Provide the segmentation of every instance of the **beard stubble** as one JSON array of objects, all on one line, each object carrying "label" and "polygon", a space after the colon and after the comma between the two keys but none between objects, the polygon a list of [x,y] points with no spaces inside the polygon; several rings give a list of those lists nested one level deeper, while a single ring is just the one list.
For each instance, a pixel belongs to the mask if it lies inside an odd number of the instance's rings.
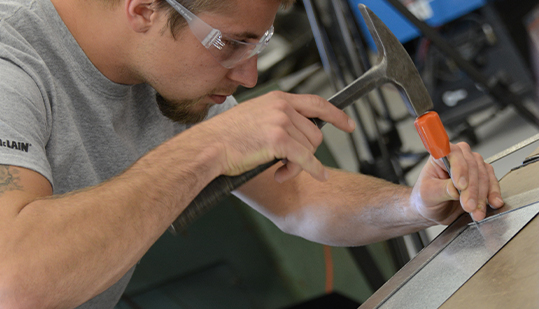
[{"label": "beard stubble", "polygon": [[163,97],[158,93],[156,95],[156,101],[161,112],[165,116],[175,122],[186,124],[195,124],[200,122],[204,120],[208,114],[209,110],[214,104],[206,104],[202,109],[198,110],[194,110],[194,107],[200,104],[204,97],[196,99],[188,100],[180,100],[174,101],[168,100]]}]

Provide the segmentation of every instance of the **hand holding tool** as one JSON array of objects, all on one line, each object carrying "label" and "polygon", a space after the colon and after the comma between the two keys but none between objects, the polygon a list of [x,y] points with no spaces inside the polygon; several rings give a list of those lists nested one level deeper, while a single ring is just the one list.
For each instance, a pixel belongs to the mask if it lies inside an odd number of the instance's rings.
[{"label": "hand holding tool", "polygon": [[[448,135],[437,113],[433,111],[429,111],[424,114],[416,118],[414,124],[426,150],[436,159],[442,159],[450,178],[452,178],[450,164],[447,157],[451,151],[450,148],[450,143]],[[470,215],[477,228],[479,226],[470,212]],[[460,195],[461,191],[457,189]]]},{"label": "hand holding tool", "polygon": [[[413,62],[400,42],[383,22],[369,9],[360,3],[359,8],[377,48],[378,55],[376,64],[364,74],[328,100],[337,107],[343,109],[372,90],[386,83],[393,83],[403,98],[408,109],[414,116],[421,115],[433,107],[431,99]],[[277,157],[274,161],[263,164],[252,170],[238,176],[220,176],[208,184],[187,207],[170,227],[169,231],[174,234],[183,229],[192,221],[213,207],[223,198],[237,188],[279,161]],[[320,129],[325,123],[319,119],[312,120]]]}]

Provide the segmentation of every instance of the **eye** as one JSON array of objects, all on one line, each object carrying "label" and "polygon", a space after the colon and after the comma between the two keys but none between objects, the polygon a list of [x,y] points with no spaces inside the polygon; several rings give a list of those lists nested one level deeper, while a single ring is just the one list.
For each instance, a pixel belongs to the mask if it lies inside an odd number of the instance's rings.
[{"label": "eye", "polygon": [[240,44],[240,42],[233,40],[228,39],[226,38],[222,38],[223,43],[225,44],[225,48],[228,48],[232,50],[236,49],[242,46],[242,44]]},{"label": "eye", "polygon": [[222,42],[224,44],[223,48],[220,51],[220,57],[223,58],[229,58],[240,53],[242,53],[245,46],[239,42],[232,40],[224,38],[223,37]]}]

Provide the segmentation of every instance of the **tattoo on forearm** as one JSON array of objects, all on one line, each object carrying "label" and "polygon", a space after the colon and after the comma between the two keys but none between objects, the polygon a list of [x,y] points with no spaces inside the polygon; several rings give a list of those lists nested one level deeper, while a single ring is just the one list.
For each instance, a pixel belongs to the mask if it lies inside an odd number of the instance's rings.
[{"label": "tattoo on forearm", "polygon": [[21,190],[23,188],[20,182],[20,178],[18,177],[19,171],[17,168],[9,167],[11,166],[0,165],[0,196],[8,191]]}]

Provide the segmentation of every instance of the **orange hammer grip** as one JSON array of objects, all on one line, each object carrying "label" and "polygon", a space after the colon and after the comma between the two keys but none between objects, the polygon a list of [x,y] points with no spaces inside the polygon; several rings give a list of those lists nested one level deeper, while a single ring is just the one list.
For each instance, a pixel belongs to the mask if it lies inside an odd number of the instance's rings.
[{"label": "orange hammer grip", "polygon": [[450,144],[448,135],[437,113],[432,111],[419,117],[415,120],[414,124],[426,149],[436,160],[446,156],[450,153]]}]

